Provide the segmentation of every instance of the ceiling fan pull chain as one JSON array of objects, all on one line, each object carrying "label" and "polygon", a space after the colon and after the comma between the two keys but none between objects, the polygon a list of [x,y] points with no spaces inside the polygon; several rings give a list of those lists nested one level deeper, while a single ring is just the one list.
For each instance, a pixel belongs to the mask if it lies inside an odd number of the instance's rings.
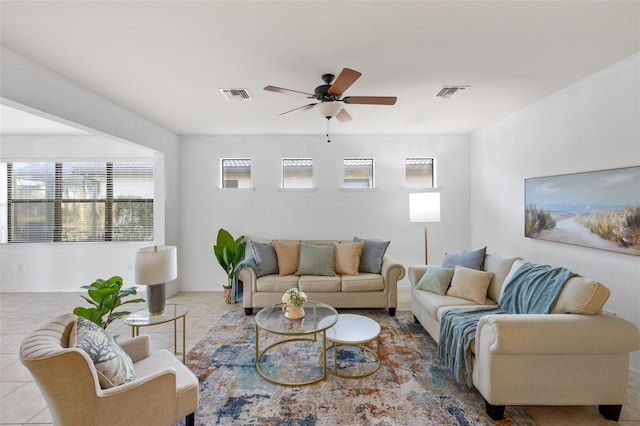
[{"label": "ceiling fan pull chain", "polygon": [[330,143],[331,141],[329,137],[330,125],[330,121],[331,117],[329,116],[327,116],[326,119],[327,120],[326,129],[327,143]]}]

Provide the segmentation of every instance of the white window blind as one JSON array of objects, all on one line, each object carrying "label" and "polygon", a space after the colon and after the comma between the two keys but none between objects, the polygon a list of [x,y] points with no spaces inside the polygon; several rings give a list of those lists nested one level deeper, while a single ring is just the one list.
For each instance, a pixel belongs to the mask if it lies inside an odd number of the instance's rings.
[{"label": "white window blind", "polygon": [[6,230],[3,243],[120,241],[153,241],[153,201],[154,187],[153,166],[152,162],[56,162],[28,163],[16,162],[2,164],[7,173],[0,200],[6,197],[6,218],[2,217],[2,225]]}]

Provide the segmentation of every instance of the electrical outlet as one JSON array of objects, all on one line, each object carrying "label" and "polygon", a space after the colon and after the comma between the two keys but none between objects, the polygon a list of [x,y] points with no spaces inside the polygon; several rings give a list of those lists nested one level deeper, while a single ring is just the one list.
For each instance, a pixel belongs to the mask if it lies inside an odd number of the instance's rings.
[{"label": "electrical outlet", "polygon": [[604,311],[605,315],[606,315],[615,317],[616,315],[617,314],[613,311],[604,309],[606,310]]}]

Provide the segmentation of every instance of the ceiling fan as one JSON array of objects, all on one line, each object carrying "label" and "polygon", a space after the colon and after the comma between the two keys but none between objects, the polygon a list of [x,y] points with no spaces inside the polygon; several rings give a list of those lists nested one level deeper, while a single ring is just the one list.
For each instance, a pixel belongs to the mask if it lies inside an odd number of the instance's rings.
[{"label": "ceiling fan", "polygon": [[361,73],[352,69],[344,68],[336,79],[333,74],[326,74],[322,75],[323,85],[316,87],[313,94],[269,85],[263,90],[303,97],[310,99],[315,99],[320,102],[311,103],[280,114],[280,116],[286,116],[293,115],[308,110],[317,106],[321,114],[328,120],[335,116],[341,123],[353,119],[342,106],[342,103],[347,104],[393,105],[396,103],[397,97],[367,96],[352,96],[342,97],[343,93],[361,76]]}]

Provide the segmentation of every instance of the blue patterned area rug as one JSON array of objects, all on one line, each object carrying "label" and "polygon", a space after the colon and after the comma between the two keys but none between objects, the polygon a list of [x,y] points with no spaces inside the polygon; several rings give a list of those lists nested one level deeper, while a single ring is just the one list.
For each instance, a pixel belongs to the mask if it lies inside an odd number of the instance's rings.
[{"label": "blue patterned area rug", "polygon": [[[381,324],[380,369],[373,374],[361,379],[344,379],[328,374],[326,380],[307,386],[285,386],[273,384],[260,376],[255,367],[255,316],[246,316],[242,310],[227,312],[207,334],[188,354],[188,366],[200,380],[200,407],[196,414],[196,425],[208,425],[350,425],[536,425],[522,407],[507,407],[503,421],[494,422],[486,415],[483,398],[476,390],[469,390],[455,383],[435,358],[436,344],[420,324],[414,323],[411,312],[399,312],[391,318],[385,310],[369,310],[345,309],[338,312],[365,315]],[[321,373],[319,344],[300,342],[277,346],[262,358],[263,371],[271,375],[277,374],[295,380],[304,380],[306,376]],[[338,365],[343,373],[360,374],[375,368],[375,361],[370,352],[348,347],[339,347]],[[274,340],[263,331],[260,336],[261,350]],[[333,355],[328,358],[328,368],[333,368]]]}]

